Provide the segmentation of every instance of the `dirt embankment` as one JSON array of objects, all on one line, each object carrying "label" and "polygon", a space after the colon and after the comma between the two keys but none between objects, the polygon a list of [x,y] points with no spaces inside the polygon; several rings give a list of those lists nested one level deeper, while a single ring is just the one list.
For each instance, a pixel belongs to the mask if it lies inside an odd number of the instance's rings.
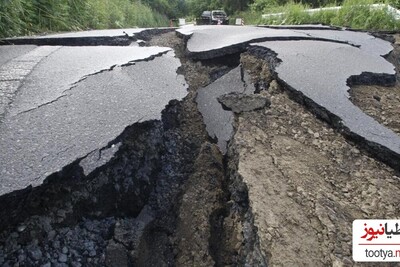
[{"label": "dirt embankment", "polygon": [[[266,253],[269,266],[351,266],[355,264],[352,260],[352,237],[351,226],[354,219],[365,219],[381,218],[394,219],[400,216],[398,208],[400,198],[397,193],[400,188],[399,174],[389,167],[368,156],[325,123],[319,120],[302,106],[291,100],[290,95],[273,80],[264,62],[248,54],[242,56],[243,65],[253,74],[254,80],[271,80],[267,90],[262,92],[271,99],[271,107],[261,111],[245,113],[237,117],[237,130],[232,143],[238,158],[238,172],[247,186],[250,204],[262,251]],[[353,89],[354,102],[374,115],[381,116],[378,120],[397,132],[400,121],[399,110],[399,91],[397,86],[385,88],[373,86],[359,86]],[[390,58],[398,60],[398,44]],[[372,101],[381,103],[369,106]]]}]

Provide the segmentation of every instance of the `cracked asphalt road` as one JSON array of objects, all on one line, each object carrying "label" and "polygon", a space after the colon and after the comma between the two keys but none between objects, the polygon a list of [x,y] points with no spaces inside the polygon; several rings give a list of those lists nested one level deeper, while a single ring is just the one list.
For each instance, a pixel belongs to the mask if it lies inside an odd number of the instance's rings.
[{"label": "cracked asphalt road", "polygon": [[161,112],[171,99],[181,99],[187,94],[184,77],[175,73],[180,65],[170,48],[154,47],[107,47],[103,46],[89,47],[50,47],[42,46],[16,58],[35,59],[40,55],[38,63],[25,73],[22,84],[14,93],[12,102],[8,107],[3,121],[0,126],[1,174],[0,195],[31,186],[38,186],[51,174],[60,170],[71,162],[105,146],[114,139],[128,126],[140,121],[160,119]]},{"label": "cracked asphalt road", "polygon": [[[52,46],[28,46],[15,49],[2,59],[0,73],[0,152],[0,265],[55,266],[161,266],[245,266],[343,266],[351,265],[351,222],[360,218],[399,218],[398,137],[385,126],[398,133],[398,104],[400,93],[395,69],[400,47],[364,33],[304,25],[279,29],[223,26],[187,27],[178,31],[144,37],[148,47],[140,48],[137,43],[126,43],[147,35],[139,28],[135,34],[123,37],[120,29],[107,37],[92,31],[87,38],[76,33],[40,38],[40,42],[49,42]],[[82,36],[89,45],[115,41],[114,46],[77,46]],[[364,95],[365,83],[392,87],[370,89]],[[71,42],[75,47],[59,46],[59,42]],[[367,107],[369,113],[383,125],[363,113]],[[7,53],[8,47],[0,47],[0,53]]]},{"label": "cracked asphalt road", "polygon": [[[166,47],[139,47],[81,46],[76,47],[54,46],[22,46],[17,48],[4,46],[0,51],[4,55],[0,72],[1,100],[0,150],[5,151],[0,157],[2,179],[0,195],[32,185],[40,185],[46,176],[61,169],[64,165],[103,147],[127,126],[142,119],[158,118],[163,107],[172,99],[179,99],[185,96],[185,80],[175,73],[180,65]],[[188,39],[187,48],[188,56],[196,58],[213,58],[243,51],[251,42],[254,47],[262,47],[277,54],[277,73],[278,77],[313,101],[320,107],[338,117],[352,133],[398,154],[399,150],[398,143],[400,138],[383,126],[378,124],[349,102],[346,82],[357,75],[378,73],[388,80],[396,75],[392,65],[381,58],[392,50],[389,43],[365,33],[331,30],[325,27],[281,28],[233,27],[187,26],[176,31]],[[211,103],[219,104],[214,97],[206,97],[205,88],[199,91],[199,109],[203,114],[208,131],[213,138],[217,137],[221,149],[225,152],[225,144],[232,134],[231,123],[211,126],[210,122],[227,112],[210,107]],[[31,39],[60,40],[71,38],[116,37],[126,36],[130,38],[142,33],[146,29],[118,30],[58,34]],[[237,84],[232,80],[222,80],[210,86],[228,83]],[[331,77],[327,88],[325,73]],[[330,64],[325,65],[327,55],[331,57]],[[214,133],[226,131],[220,137]],[[144,60],[150,61],[146,63],[133,63]],[[314,75],[318,71],[322,71],[320,75]]]}]

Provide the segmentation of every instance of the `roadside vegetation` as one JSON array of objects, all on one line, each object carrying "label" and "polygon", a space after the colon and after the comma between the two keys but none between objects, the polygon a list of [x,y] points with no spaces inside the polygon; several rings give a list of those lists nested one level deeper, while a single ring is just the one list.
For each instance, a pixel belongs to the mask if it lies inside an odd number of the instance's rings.
[{"label": "roadside vegetation", "polygon": [[[300,1],[286,0],[56,0],[0,0],[0,37],[28,35],[40,33],[79,30],[116,28],[137,27],[165,27],[170,25],[170,19],[176,19],[180,17],[186,17],[188,21],[197,17],[205,10],[224,9],[231,18],[231,24],[235,22],[234,18],[243,18],[246,25],[263,24],[315,24],[320,23],[328,25],[343,26],[357,29],[380,30],[400,30],[400,23],[385,9],[371,9],[369,5],[377,2],[370,0],[304,0]],[[342,9],[338,11],[321,11],[310,14],[304,11],[307,9],[334,6],[342,5]],[[400,0],[388,0],[383,4],[389,4],[396,8],[400,8]],[[283,13],[279,16],[272,16],[262,19],[262,14]]]},{"label": "roadside vegetation", "polygon": [[[369,0],[346,0],[342,3],[322,1],[323,5],[319,5],[318,2],[310,1],[311,2],[296,3],[292,1],[288,2],[278,2],[281,0],[256,0],[245,14],[251,24],[272,24],[276,25],[287,24],[322,24],[347,27],[355,29],[378,30],[400,30],[400,21],[395,19],[388,9],[387,4],[397,8],[400,6],[397,1],[387,2],[383,2],[386,6],[380,9],[373,9],[369,6],[380,2]],[[323,10],[312,13],[308,13],[304,10],[315,8],[339,6],[343,7],[339,10]],[[281,15],[272,15],[263,19],[260,14],[273,14],[284,13]]]},{"label": "roadside vegetation", "polygon": [[[192,17],[198,17],[203,10],[221,9],[225,9],[231,18],[231,25],[235,22],[234,18],[243,18],[246,25],[269,24],[281,25],[282,24],[322,24],[347,27],[356,29],[379,30],[400,30],[400,22],[394,18],[386,8],[378,9],[371,9],[370,5],[379,3],[389,5],[395,8],[400,8],[400,0],[386,0],[386,3],[381,0],[297,0],[296,1],[290,0],[187,0],[188,9]],[[334,11],[321,11],[310,14],[304,11],[312,8],[333,7],[334,6],[342,6],[342,9]],[[273,13],[284,13],[279,16],[270,16],[264,19],[262,17],[263,14],[271,14]]]},{"label": "roadside vegetation", "polygon": [[184,0],[105,0],[0,0],[0,37],[27,35],[36,33],[77,30],[114,28],[168,26],[169,24],[169,18],[185,14],[184,5]]}]

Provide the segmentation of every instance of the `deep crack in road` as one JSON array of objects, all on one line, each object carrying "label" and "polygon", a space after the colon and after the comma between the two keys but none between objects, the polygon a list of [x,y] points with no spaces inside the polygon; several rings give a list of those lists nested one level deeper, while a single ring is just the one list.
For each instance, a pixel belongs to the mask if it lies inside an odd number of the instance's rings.
[{"label": "deep crack in road", "polygon": [[[0,47],[0,52],[14,50],[1,62],[0,77],[0,163],[0,265],[53,266],[205,266],[330,265],[351,263],[350,227],[353,219],[368,217],[396,218],[400,215],[396,208],[398,202],[399,136],[362,112],[365,101],[354,95],[358,108],[349,99],[348,89],[356,84],[377,84],[394,87],[390,104],[400,98],[394,67],[381,56],[398,52],[399,47],[365,33],[344,31],[320,26],[266,28],[221,26],[189,27],[176,31],[172,29],[120,30],[65,34],[36,38],[7,39],[6,43],[49,45],[41,46]],[[389,113],[389,120],[398,121],[397,113]],[[144,39],[148,47],[141,47],[135,42]],[[384,103],[386,97],[373,97]],[[308,219],[311,227],[302,224]]]}]

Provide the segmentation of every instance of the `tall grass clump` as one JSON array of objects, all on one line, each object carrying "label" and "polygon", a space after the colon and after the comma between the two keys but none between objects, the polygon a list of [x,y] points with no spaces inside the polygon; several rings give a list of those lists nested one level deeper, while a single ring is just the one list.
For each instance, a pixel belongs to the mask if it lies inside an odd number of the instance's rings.
[{"label": "tall grass clump", "polygon": [[262,21],[262,23],[269,24],[308,24],[310,23],[315,24],[319,23],[323,24],[347,27],[355,29],[376,30],[400,30],[400,21],[396,20],[392,14],[388,10],[387,5],[382,8],[371,8],[371,4],[374,4],[373,0],[344,0],[341,10],[323,10],[312,13],[305,12],[305,10],[310,8],[306,5],[291,2],[281,7],[276,8],[273,12],[267,12],[270,13],[277,13],[281,12],[283,14],[276,16],[270,16]]},{"label": "tall grass clump", "polygon": [[373,9],[369,6],[375,3],[371,0],[346,0],[343,4],[341,9],[337,12],[337,16],[333,17],[330,24],[332,24],[358,29],[386,30],[395,30],[400,29],[400,22],[395,19],[388,11],[387,6],[381,9]]},{"label": "tall grass clump", "polygon": [[8,1],[4,0],[0,0],[0,36],[21,35],[26,33],[28,31],[25,29],[29,28],[32,23],[31,19],[32,19],[30,15],[32,14],[31,10],[31,6],[28,1],[20,0]]},{"label": "tall grass clump", "polygon": [[[298,3],[290,2],[282,6],[276,7],[272,7],[268,9],[270,11],[267,13],[276,14],[281,13],[281,15],[273,15],[263,20],[263,23],[268,24],[293,24],[293,25],[309,23],[311,19],[310,14],[306,13],[305,9],[309,8],[309,6]],[[264,11],[265,13],[265,8]]]},{"label": "tall grass clump", "polygon": [[148,6],[137,0],[0,0],[0,37],[27,35],[34,33],[94,29],[118,28],[133,27],[145,27],[168,26],[168,17],[153,10]]},{"label": "tall grass clump", "polygon": [[250,10],[248,11],[237,12],[229,16],[230,18],[230,24],[235,24],[235,19],[237,18],[241,18],[244,20],[244,24],[247,25],[255,25],[263,23],[262,22],[261,16],[262,18],[262,13],[258,11],[254,11]]}]

